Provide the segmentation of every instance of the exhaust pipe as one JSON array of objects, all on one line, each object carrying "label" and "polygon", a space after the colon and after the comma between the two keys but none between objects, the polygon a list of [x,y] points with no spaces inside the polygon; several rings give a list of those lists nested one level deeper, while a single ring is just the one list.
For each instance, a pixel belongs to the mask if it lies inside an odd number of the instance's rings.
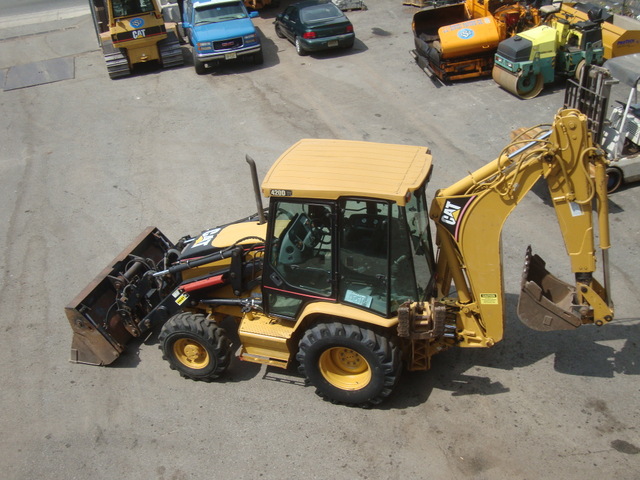
[{"label": "exhaust pipe", "polygon": [[259,219],[259,224],[264,224],[266,222],[260,189],[256,165],[254,160],[247,154],[245,158],[250,167],[252,179],[255,198],[258,211]]}]

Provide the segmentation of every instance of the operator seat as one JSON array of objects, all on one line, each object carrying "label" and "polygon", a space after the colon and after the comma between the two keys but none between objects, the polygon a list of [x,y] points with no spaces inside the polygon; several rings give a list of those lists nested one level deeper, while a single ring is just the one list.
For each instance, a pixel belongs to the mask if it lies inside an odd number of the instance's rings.
[{"label": "operator seat", "polygon": [[550,15],[554,14],[560,11],[563,3],[561,0],[559,1],[554,1],[550,4],[544,5],[539,8],[539,11],[542,17],[545,18]]}]

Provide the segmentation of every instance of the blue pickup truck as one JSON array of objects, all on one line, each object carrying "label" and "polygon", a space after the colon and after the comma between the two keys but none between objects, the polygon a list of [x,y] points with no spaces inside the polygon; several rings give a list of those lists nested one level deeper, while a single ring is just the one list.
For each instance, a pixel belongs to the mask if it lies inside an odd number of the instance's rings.
[{"label": "blue pickup truck", "polygon": [[259,16],[257,11],[248,12],[242,0],[185,0],[183,8],[183,19],[182,26],[193,51],[193,62],[197,74],[204,74],[207,66],[242,57],[251,58],[255,64],[263,64],[263,53],[259,34],[251,19]]}]

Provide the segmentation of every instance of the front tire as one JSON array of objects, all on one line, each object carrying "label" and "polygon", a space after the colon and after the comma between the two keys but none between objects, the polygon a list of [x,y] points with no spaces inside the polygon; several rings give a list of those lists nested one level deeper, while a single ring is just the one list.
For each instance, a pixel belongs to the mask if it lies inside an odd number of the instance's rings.
[{"label": "front tire", "polygon": [[263,52],[261,49],[259,52],[254,54],[253,57],[253,63],[256,65],[262,65],[264,62],[264,57]]},{"label": "front tire", "polygon": [[335,323],[317,325],[306,332],[299,344],[299,350],[296,356],[299,363],[299,370],[315,388],[318,395],[332,401],[349,405],[365,406],[376,405],[389,396],[398,380],[401,369],[401,357],[399,349],[389,339],[370,330],[355,325]]},{"label": "front tire", "polygon": [[178,371],[182,377],[208,382],[217,378],[228,368],[231,358],[231,344],[224,330],[214,322],[208,320],[204,315],[187,312],[175,315],[168,320],[163,327],[159,336],[160,347],[163,352],[163,358],[169,362],[171,368]]},{"label": "front tire", "polygon": [[194,46],[193,51],[193,62],[196,74],[201,75],[205,74],[206,72],[206,65],[198,58],[197,53]]}]

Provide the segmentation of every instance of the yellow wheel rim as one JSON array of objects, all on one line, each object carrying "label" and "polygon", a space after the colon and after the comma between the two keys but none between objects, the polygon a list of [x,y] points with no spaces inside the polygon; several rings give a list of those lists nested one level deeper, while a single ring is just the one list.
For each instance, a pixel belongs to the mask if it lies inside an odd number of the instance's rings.
[{"label": "yellow wheel rim", "polygon": [[210,361],[208,352],[202,345],[193,339],[185,338],[181,338],[174,343],[173,350],[176,359],[184,365],[192,369],[202,369],[208,366]]},{"label": "yellow wheel rim", "polygon": [[323,352],[320,357],[319,362],[319,367],[322,374],[326,380],[334,386],[343,390],[358,390],[367,386],[371,380],[371,369],[366,359],[354,350],[344,347],[333,347]]}]

